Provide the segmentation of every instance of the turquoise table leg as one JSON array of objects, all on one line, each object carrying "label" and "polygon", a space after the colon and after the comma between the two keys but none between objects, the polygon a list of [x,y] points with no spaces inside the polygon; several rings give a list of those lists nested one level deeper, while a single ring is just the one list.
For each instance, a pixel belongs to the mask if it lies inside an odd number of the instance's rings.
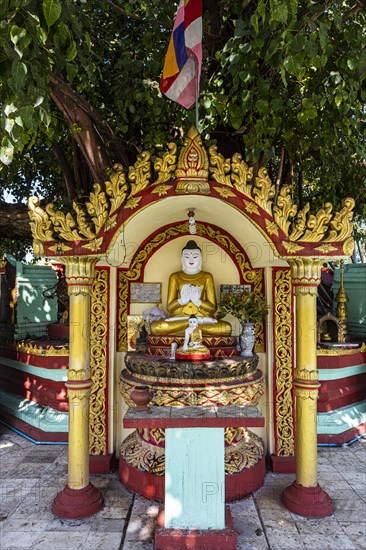
[{"label": "turquoise table leg", "polygon": [[170,428],[165,431],[166,444],[165,465],[165,528],[182,529],[224,529],[225,525],[224,509],[225,505],[224,474],[224,428]]}]

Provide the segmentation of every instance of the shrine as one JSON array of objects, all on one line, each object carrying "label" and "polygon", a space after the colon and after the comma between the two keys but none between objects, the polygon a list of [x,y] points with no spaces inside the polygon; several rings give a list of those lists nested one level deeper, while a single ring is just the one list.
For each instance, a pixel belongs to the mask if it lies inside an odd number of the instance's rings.
[{"label": "shrine", "polygon": [[[220,425],[224,430],[225,501],[241,498],[262,486],[266,473],[266,463],[276,472],[294,473],[283,495],[283,504],[290,510],[306,516],[330,516],[333,502],[317,481],[317,404],[320,385],[317,361],[317,321],[316,298],[323,263],[351,256],[353,250],[352,223],[354,199],[346,198],[340,211],[334,213],[330,202],[313,214],[308,204],[299,210],[286,184],[278,191],[263,167],[255,174],[237,154],[225,159],[213,144],[207,148],[197,130],[190,128],[181,148],[170,142],[161,157],[152,159],[148,152],[142,153],[126,173],[117,163],[104,182],[97,182],[85,205],[74,202],[70,212],[57,211],[52,203],[42,208],[38,197],[28,199],[35,254],[64,267],[69,296],[69,313],[67,323],[50,323],[64,360],[68,358],[67,379],[63,384],[68,396],[68,478],[63,491],[55,498],[53,512],[61,517],[74,518],[89,516],[103,507],[103,493],[89,482],[89,472],[108,472],[114,455],[118,459],[121,484],[148,498],[164,499],[166,424],[155,422],[122,424],[127,409],[136,406],[133,394],[136,388],[147,387],[154,416],[159,408],[213,408],[218,416],[221,408],[254,407],[262,419]],[[265,314],[254,325],[254,351],[244,352],[241,324],[235,314],[225,314],[220,305],[227,293],[231,296],[244,292],[266,303]],[[358,365],[365,363],[365,348],[360,337],[349,347],[345,335],[341,346],[320,349],[324,370],[347,368],[352,360]],[[23,354],[28,349],[32,358],[50,354],[43,341],[31,340],[14,344],[12,360],[27,364]],[[333,410],[362,404],[362,398],[354,386],[345,402],[333,395]],[[364,430],[365,420],[360,417],[357,422],[338,431],[346,442]],[[364,370],[347,371],[348,378],[357,375],[364,381]],[[27,421],[25,417],[16,427],[27,434]],[[39,427],[36,435],[40,440],[48,434]],[[198,426],[211,426],[208,416]],[[53,364],[53,376],[63,367]],[[342,364],[342,349],[349,361]],[[68,338],[61,347],[60,334]],[[335,356],[340,365],[329,364]]]}]

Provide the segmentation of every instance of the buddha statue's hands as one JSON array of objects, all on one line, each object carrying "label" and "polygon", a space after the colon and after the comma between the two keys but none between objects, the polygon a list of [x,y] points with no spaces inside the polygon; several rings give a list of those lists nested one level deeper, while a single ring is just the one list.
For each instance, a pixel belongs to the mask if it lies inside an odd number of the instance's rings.
[{"label": "buddha statue's hands", "polygon": [[179,304],[182,305],[186,305],[191,299],[191,291],[190,289],[191,285],[189,284],[184,284],[180,292],[180,296],[178,299]]},{"label": "buddha statue's hands", "polygon": [[200,286],[196,285],[190,285],[190,298],[192,302],[192,303],[198,307],[200,307],[202,303],[201,298],[200,300],[202,290]]}]

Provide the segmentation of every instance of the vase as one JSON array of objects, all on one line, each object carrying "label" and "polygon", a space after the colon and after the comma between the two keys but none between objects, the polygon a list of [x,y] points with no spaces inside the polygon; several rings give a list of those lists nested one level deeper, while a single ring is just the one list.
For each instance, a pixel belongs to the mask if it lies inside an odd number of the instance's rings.
[{"label": "vase", "polygon": [[253,351],[255,340],[255,323],[243,322],[242,321],[241,326],[242,330],[239,338],[240,344],[240,350],[241,348],[240,356],[247,357],[253,357]]},{"label": "vase", "polygon": [[148,386],[136,386],[133,390],[130,395],[131,400],[136,404],[136,410],[143,411],[148,410],[148,404],[152,397],[150,390]]}]

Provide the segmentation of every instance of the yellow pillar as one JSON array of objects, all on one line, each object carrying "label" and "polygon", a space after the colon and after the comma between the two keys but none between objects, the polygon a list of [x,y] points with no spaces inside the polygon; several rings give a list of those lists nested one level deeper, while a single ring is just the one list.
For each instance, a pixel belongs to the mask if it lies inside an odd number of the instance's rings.
[{"label": "yellow pillar", "polygon": [[54,499],[53,512],[58,516],[68,518],[80,518],[92,515],[103,507],[103,498],[99,490],[94,487],[89,481],[89,402],[92,383],[90,369],[90,304],[91,290],[97,258],[86,256],[77,256],[62,259],[66,266],[66,277],[70,302],[69,320],[70,324],[69,363],[68,379],[66,386],[68,391],[69,411],[68,479],[68,484],[60,494]]},{"label": "yellow pillar", "polygon": [[296,402],[296,481],[290,486],[286,488],[282,496],[283,503],[289,510],[304,516],[327,516],[333,513],[333,506],[330,498],[317,483],[317,404],[319,384],[317,366],[317,350],[316,327],[317,320],[316,309],[317,288],[320,282],[320,272],[323,261],[318,258],[310,258],[300,257],[288,260],[291,267],[291,276],[295,294],[296,306],[296,365],[293,383]]}]

